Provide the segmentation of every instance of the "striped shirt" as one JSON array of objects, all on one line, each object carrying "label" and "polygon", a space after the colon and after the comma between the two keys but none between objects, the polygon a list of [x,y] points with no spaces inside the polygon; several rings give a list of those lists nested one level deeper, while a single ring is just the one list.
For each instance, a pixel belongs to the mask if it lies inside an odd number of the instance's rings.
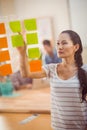
[{"label": "striped shirt", "polygon": [[[49,65],[44,65],[43,68],[45,71],[50,80],[51,94],[51,114],[52,128],[55,130],[84,130],[86,129],[87,121],[87,103],[84,101],[82,104],[81,101],[81,90],[79,82],[77,75],[77,74],[70,78],[66,80],[61,79],[58,75],[57,72],[57,65],[59,64],[47,64]],[[82,68],[87,71],[87,65],[83,65]]]}]

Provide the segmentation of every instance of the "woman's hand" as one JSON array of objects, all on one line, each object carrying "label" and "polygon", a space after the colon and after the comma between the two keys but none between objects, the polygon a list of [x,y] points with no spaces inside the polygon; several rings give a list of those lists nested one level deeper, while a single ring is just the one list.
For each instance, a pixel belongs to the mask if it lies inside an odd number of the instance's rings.
[{"label": "woman's hand", "polygon": [[[27,53],[26,52],[27,47],[25,41],[23,36],[23,38],[24,42],[24,46],[16,47],[17,51],[18,49],[19,54],[23,55]],[[19,32],[19,35],[23,35],[22,36],[24,35],[23,34]]]},{"label": "woman's hand", "polygon": [[26,54],[26,45],[20,47],[16,47],[17,51],[18,49],[19,54],[23,55]]}]

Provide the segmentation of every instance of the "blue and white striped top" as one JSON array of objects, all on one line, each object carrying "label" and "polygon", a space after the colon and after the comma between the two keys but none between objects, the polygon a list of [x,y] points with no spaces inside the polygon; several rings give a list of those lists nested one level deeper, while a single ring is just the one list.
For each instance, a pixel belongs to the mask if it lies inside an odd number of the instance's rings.
[{"label": "blue and white striped top", "polygon": [[[64,80],[60,79],[57,73],[57,65],[59,64],[47,64],[49,65],[44,65],[43,68],[45,71],[50,80],[51,94],[51,114],[52,128],[55,130],[86,130],[87,120],[87,103],[84,101],[82,104],[81,101],[81,91],[79,81],[77,75],[77,74],[67,80]],[[87,65],[84,65],[81,67],[87,71]]]}]

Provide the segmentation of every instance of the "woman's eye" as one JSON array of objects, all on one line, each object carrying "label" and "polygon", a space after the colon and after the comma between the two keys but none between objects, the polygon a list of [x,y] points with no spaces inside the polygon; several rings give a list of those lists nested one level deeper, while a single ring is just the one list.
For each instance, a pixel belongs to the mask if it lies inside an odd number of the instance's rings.
[{"label": "woman's eye", "polygon": [[58,46],[60,43],[57,43]]},{"label": "woman's eye", "polygon": [[61,43],[64,45],[68,43],[66,42]]},{"label": "woman's eye", "polygon": [[60,45],[65,45],[69,43],[65,42],[59,43],[58,41],[57,45],[59,46]]}]

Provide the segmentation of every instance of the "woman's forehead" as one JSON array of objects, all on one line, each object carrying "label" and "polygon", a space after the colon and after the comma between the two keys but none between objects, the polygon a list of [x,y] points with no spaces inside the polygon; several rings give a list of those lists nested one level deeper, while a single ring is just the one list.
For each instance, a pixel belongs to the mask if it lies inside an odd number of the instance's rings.
[{"label": "woman's forehead", "polygon": [[71,40],[69,34],[67,33],[61,33],[58,38],[58,41],[64,41]]}]

